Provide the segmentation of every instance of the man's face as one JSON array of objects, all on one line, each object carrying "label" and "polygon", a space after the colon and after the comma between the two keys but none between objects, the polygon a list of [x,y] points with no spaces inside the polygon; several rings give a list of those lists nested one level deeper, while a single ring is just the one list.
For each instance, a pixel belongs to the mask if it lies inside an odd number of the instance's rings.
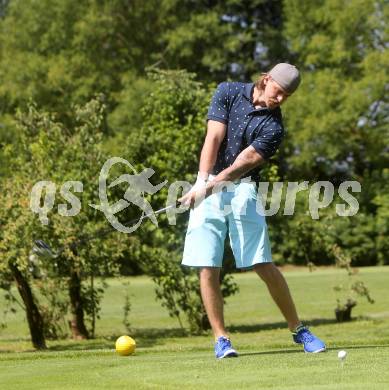
[{"label": "man's face", "polygon": [[281,105],[290,95],[274,80],[270,76],[266,76],[265,81],[264,99],[267,107],[271,109],[275,108]]}]

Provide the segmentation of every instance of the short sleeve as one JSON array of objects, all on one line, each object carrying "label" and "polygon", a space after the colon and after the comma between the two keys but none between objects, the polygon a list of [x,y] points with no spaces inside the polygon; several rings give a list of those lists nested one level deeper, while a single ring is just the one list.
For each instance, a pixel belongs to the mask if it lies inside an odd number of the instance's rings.
[{"label": "short sleeve", "polygon": [[207,120],[213,120],[221,122],[227,124],[228,120],[228,115],[229,109],[228,111],[229,99],[229,88],[227,82],[222,82],[224,83],[219,84],[214,94],[210,105],[208,111]]},{"label": "short sleeve", "polygon": [[265,126],[251,144],[258,153],[266,160],[267,160],[275,154],[279,147],[281,143],[284,136],[284,129],[282,123],[280,119],[273,119],[267,124]]}]

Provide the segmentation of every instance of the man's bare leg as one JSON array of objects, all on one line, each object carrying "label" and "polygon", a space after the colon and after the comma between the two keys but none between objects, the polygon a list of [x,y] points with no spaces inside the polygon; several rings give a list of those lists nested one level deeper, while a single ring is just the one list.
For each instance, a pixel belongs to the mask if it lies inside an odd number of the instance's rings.
[{"label": "man's bare leg", "polygon": [[224,323],[223,304],[223,299],[220,286],[220,268],[212,267],[205,267],[200,270],[200,286],[203,303],[216,340],[221,336],[227,336],[227,334]]},{"label": "man's bare leg", "polygon": [[286,281],[282,274],[273,263],[265,263],[263,264],[259,264],[254,267],[255,271],[266,284],[271,295],[287,322],[290,330],[294,331],[301,323],[298,317],[295,306]]}]

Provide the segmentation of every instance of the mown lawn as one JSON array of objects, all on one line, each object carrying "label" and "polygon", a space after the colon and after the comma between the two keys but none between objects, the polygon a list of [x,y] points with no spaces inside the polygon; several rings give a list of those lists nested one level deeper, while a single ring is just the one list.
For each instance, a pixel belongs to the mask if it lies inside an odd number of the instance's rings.
[{"label": "mown lawn", "polygon": [[[129,389],[181,388],[286,389],[389,389],[389,267],[360,268],[360,276],[367,284],[376,303],[371,305],[361,300],[353,312],[355,320],[349,323],[339,324],[334,321],[335,294],[332,287],[343,280],[344,271],[332,269],[319,270],[311,273],[304,269],[285,272],[301,316],[327,343],[329,348],[327,353],[312,355],[304,354],[299,346],[294,345],[277,309],[270,299],[264,286],[252,272],[235,275],[240,288],[240,293],[229,299],[226,308],[226,318],[234,345],[240,353],[240,358],[216,361],[213,356],[211,335],[186,337],[179,328],[176,320],[170,318],[155,300],[152,281],[144,277],[110,280],[108,289],[102,305],[101,319],[97,324],[97,339],[81,342],[65,340],[49,342],[49,350],[45,352],[33,352],[29,343],[27,328],[21,312],[8,317],[8,327],[0,332],[0,389],[54,389],[122,388]],[[118,357],[113,350],[115,338],[126,332],[122,323],[123,315],[124,293],[126,287],[130,292],[132,305],[130,319],[133,330],[130,334],[137,340],[137,350],[135,355],[128,357]],[[337,352],[341,349],[347,350],[348,355],[343,368],[337,358]],[[122,283],[130,281],[127,287]]]}]

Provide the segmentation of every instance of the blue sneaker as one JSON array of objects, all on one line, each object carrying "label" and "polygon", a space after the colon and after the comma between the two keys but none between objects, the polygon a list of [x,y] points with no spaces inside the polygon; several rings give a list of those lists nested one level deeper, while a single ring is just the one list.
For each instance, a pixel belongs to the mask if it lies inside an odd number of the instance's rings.
[{"label": "blue sneaker", "polygon": [[220,359],[230,357],[237,357],[238,353],[232,347],[232,345],[229,339],[225,337],[221,336],[217,340],[215,344],[215,354],[216,358]]},{"label": "blue sneaker", "polygon": [[310,332],[308,328],[304,326],[298,329],[297,333],[293,333],[293,339],[295,343],[299,344],[303,344],[304,351],[308,353],[317,353],[325,351],[326,347],[323,341],[322,341]]}]

